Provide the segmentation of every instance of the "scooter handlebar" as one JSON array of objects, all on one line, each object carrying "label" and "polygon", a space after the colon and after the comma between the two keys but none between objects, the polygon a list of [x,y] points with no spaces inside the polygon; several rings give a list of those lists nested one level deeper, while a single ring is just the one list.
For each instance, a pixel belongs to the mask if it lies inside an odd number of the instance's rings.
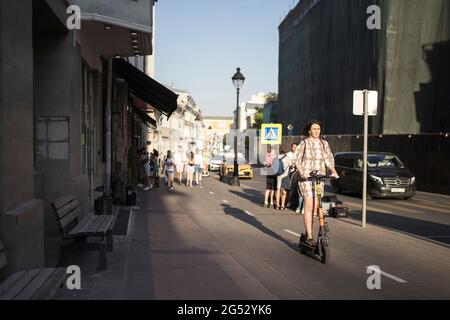
[{"label": "scooter handlebar", "polygon": [[316,172],[318,171],[314,171],[310,173],[310,178],[314,178],[318,180],[333,179],[339,179],[339,176],[333,176],[321,175]]}]

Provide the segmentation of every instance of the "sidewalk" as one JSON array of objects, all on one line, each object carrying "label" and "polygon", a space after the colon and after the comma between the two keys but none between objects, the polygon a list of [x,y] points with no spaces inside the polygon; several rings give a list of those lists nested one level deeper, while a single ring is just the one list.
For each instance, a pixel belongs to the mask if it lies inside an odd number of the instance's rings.
[{"label": "sidewalk", "polygon": [[96,270],[98,260],[96,253],[86,252],[72,258],[71,263],[80,265],[82,276],[82,290],[61,289],[55,299],[61,300],[97,299],[108,300],[124,299],[143,300],[155,299],[162,300],[176,299],[191,300],[201,299],[212,300],[230,300],[243,299],[272,300],[276,298],[227,253],[222,251],[187,215],[183,208],[177,204],[177,197],[185,197],[184,189],[179,188],[180,192],[169,194],[163,183],[160,188],[149,191],[139,191],[137,203],[139,210],[133,210],[130,216],[129,234],[125,236],[115,236],[114,251],[107,256],[108,269],[102,271]]},{"label": "sidewalk", "polygon": [[[396,260],[389,259],[392,263],[390,270],[404,274],[408,280],[418,278],[422,286],[428,286],[423,277],[428,273],[437,277],[427,284],[435,288],[439,297],[447,296],[450,292],[438,284],[449,278],[442,266],[450,264],[450,256],[447,248],[393,231],[371,226],[366,229],[357,228],[354,221],[331,220],[333,235],[333,265],[321,269],[321,265],[296,254],[292,249],[267,236],[267,232],[275,234],[275,225],[266,224],[272,221],[283,223],[282,216],[257,214],[257,206],[242,197],[227,198],[237,207],[255,206],[252,212],[258,216],[242,218],[236,213],[224,213],[224,205],[219,202],[231,193],[226,187],[211,180],[204,189],[192,189],[176,186],[174,193],[169,193],[163,183],[160,188],[138,193],[137,206],[141,208],[130,215],[129,233],[125,236],[115,236],[115,251],[108,254],[108,271],[96,271],[98,259],[95,252],[87,252],[73,257],[70,263],[80,265],[82,274],[82,290],[61,289],[56,299],[72,299],[203,300],[272,300],[281,298],[296,299],[313,299],[317,297],[343,297],[338,286],[324,293],[324,286],[315,279],[326,276],[341,278],[340,282],[351,279],[364,286],[366,274],[363,268],[355,267],[355,261],[366,267],[366,254],[370,261],[385,261],[387,257],[398,256]],[[276,253],[280,257],[272,256],[272,264],[264,263],[269,258],[261,256],[261,252]],[[217,204],[207,196],[211,193],[208,187],[221,188],[216,190]],[[417,298],[423,298],[424,294],[411,294],[418,286],[408,289],[400,289]],[[289,242],[298,240],[287,234],[282,236]],[[301,281],[291,278],[290,273],[302,277]],[[260,225],[259,230],[250,224],[253,220]],[[226,222],[233,223],[238,230],[233,230]],[[397,297],[388,293],[382,298]],[[239,241],[251,241],[246,243],[247,249]],[[367,294],[367,289],[359,288],[362,293]],[[293,216],[284,219],[297,219]],[[255,250],[247,253],[248,248]],[[240,189],[231,189],[232,193]]]}]

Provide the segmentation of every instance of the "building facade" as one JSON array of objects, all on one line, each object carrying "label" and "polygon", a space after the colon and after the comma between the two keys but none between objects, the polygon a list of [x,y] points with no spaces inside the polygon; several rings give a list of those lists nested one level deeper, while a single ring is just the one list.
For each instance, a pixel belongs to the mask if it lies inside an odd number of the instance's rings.
[{"label": "building facade", "polygon": [[[251,129],[255,121],[255,116],[259,111],[263,109],[266,102],[266,94],[262,92],[252,95],[250,100],[246,102],[241,103],[239,107],[239,129],[244,130]],[[235,120],[236,118],[236,109],[233,113]],[[233,127],[236,128],[236,119]]]},{"label": "building facade", "polygon": [[155,133],[153,143],[164,157],[170,149],[173,152],[177,151],[180,146],[185,152],[189,151],[202,150],[204,147],[203,133],[204,129],[203,119],[201,110],[190,93],[184,90],[173,88],[169,88],[178,95],[177,104],[178,107],[169,119],[160,113],[157,113],[158,125],[158,129]]},{"label": "building facade", "polygon": [[204,129],[204,139],[206,148],[209,153],[213,155],[219,154],[224,152],[224,137],[229,134],[231,129],[233,128],[234,120],[232,117],[203,117]]},{"label": "building facade", "polygon": [[[106,195],[118,200],[123,197],[129,171],[127,160],[131,151],[144,144],[144,125],[155,125],[133,101],[142,98],[148,104],[158,100],[150,96],[163,96],[164,105],[153,103],[168,115],[173,112],[176,95],[161,88],[127,61],[128,57],[152,55],[152,16],[154,1],[121,1],[65,0],[5,0],[0,2],[0,129],[2,138],[0,146],[0,238],[4,244],[9,262],[0,278],[16,270],[55,265],[60,238],[50,203],[71,194],[79,198],[84,212],[92,212],[95,198],[100,195],[94,190],[100,186]],[[77,5],[81,10],[80,29],[69,28],[67,9],[69,5]]]},{"label": "building facade", "polygon": [[[379,94],[378,116],[370,118],[370,132],[374,134],[437,133],[450,131],[450,98],[448,91],[450,84],[450,2],[446,0],[362,0],[358,1],[348,0],[337,1],[327,0],[302,0],[287,16],[279,27],[279,118],[285,126],[292,122],[298,133],[309,120],[316,118],[324,123],[327,134],[353,134],[363,132],[363,121],[352,114],[353,91],[357,89],[377,90]],[[366,24],[370,16],[367,12],[368,7],[375,4],[381,9],[380,16],[381,30],[370,30]]]}]

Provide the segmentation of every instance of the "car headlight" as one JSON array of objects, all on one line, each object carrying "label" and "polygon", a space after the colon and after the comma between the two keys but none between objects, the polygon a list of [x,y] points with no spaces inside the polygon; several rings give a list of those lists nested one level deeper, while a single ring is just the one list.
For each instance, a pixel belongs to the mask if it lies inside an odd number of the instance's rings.
[{"label": "car headlight", "polygon": [[416,182],[416,178],[414,177],[412,177],[411,180],[411,184],[414,184]]},{"label": "car headlight", "polygon": [[380,183],[380,184],[384,184],[383,179],[380,177],[372,175],[370,175],[371,178],[376,181]]}]

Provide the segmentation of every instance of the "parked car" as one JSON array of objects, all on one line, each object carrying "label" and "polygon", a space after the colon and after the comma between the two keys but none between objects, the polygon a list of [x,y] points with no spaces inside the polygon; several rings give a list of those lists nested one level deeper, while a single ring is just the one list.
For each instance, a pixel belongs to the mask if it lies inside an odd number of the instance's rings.
[{"label": "parked car", "polygon": [[[395,154],[380,152],[370,152],[368,155],[368,180],[367,184],[368,188],[368,196],[375,198],[393,198],[410,199],[415,196],[416,190],[416,180],[414,176]],[[363,152],[345,152],[335,154],[335,165],[340,178],[331,182],[335,193],[340,193],[344,191],[348,191],[358,193],[362,193],[363,170]]]},{"label": "parked car", "polygon": [[[243,156],[239,156],[238,159],[239,178],[242,179],[252,179],[253,177],[253,167],[249,164],[248,164],[246,160]],[[219,170],[219,174],[221,179],[225,179],[229,175],[234,173],[234,157],[227,157],[225,160],[224,164],[222,164]]]},{"label": "parked car", "polygon": [[223,165],[225,161],[225,157],[223,155],[221,156],[215,156],[211,158],[209,165],[209,171],[219,171],[221,165]]}]

